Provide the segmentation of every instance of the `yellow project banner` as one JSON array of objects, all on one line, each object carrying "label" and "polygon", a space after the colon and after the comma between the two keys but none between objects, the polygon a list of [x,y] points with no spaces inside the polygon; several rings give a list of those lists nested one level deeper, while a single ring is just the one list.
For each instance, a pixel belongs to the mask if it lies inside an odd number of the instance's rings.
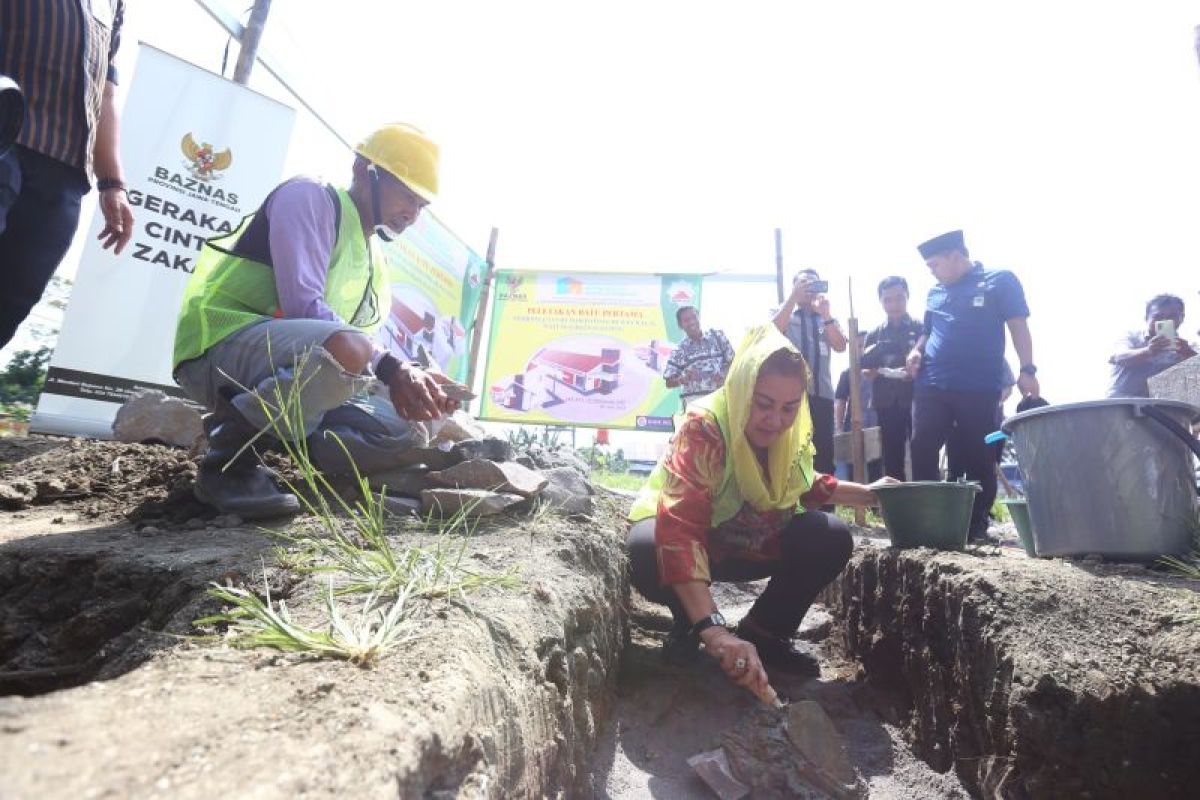
[{"label": "yellow project banner", "polygon": [[661,374],[675,346],[684,336],[675,319],[680,306],[699,306],[702,280],[699,275],[642,275],[497,271],[481,418],[492,421],[601,427],[651,431],[672,431],[672,418],[681,408],[678,392],[665,386]]}]

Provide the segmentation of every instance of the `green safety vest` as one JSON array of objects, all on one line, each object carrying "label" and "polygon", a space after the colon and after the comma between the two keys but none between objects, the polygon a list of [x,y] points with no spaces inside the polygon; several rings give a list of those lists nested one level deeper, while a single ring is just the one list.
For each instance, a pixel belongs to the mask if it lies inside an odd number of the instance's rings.
[{"label": "green safety vest", "polygon": [[[237,244],[256,216],[251,213],[232,233],[206,240],[185,291],[175,334],[173,368],[200,356],[225,338],[252,324],[282,316],[272,266],[237,253]],[[386,264],[375,241],[364,238],[360,216],[347,191],[326,187],[337,202],[336,239],[329,260],[324,297],[326,303],[339,318],[369,334],[381,327],[390,306]]]}]

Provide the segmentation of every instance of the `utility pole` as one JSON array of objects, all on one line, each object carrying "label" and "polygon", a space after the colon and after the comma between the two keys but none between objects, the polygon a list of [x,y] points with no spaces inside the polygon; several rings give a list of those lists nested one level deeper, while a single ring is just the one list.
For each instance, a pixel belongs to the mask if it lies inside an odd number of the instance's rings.
[{"label": "utility pole", "polygon": [[248,22],[240,39],[240,49],[233,79],[237,84],[248,85],[250,75],[256,61],[258,48],[266,23],[272,0],[255,0]]}]

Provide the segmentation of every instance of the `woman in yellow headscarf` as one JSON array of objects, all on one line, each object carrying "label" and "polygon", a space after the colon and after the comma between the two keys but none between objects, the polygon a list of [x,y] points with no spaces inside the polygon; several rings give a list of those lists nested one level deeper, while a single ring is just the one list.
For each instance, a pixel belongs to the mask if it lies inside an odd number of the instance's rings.
[{"label": "woman in yellow headscarf", "polygon": [[[836,516],[815,510],[828,502],[862,507],[878,503],[871,488],[813,472],[812,424],[806,400],[808,369],[798,350],[770,323],[750,330],[738,350],[723,388],[690,404],[669,450],[642,488],[631,511],[628,541],[633,584],[645,598],[668,605],[675,622],[666,646],[668,656],[684,656],[697,652],[701,642],[733,681],[760,694],[768,684],[763,664],[796,674],[816,674],[816,662],[794,648],[790,642],[817,593],[844,568],[853,546],[848,526]],[[749,581],[770,576],[770,582],[735,630],[727,628],[708,586],[714,581]]]}]

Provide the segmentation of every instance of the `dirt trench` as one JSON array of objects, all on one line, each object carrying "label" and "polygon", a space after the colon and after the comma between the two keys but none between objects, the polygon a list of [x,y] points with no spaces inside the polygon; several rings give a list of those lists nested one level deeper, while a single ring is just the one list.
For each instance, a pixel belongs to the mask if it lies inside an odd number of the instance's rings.
[{"label": "dirt trench", "polygon": [[[186,489],[194,466],[186,455],[168,448],[34,441],[0,445],[0,481],[15,488],[0,518],[0,790],[1,798],[330,796],[430,798],[585,797],[595,793],[591,766],[600,728],[614,707],[618,658],[626,639],[626,585],[619,532],[622,509],[602,500],[592,518],[535,514],[482,524],[464,543],[462,558],[484,573],[519,568],[519,588],[486,588],[466,601],[432,600],[415,639],[370,669],[259,650],[238,650],[219,640],[197,640],[193,621],[220,608],[206,593],[210,581],[270,589],[275,600],[285,599],[295,618],[316,625],[321,607],[319,579],[272,566],[275,541],[267,531],[188,506],[182,514],[170,498]],[[428,535],[400,524],[394,535],[400,545],[428,540]]]},{"label": "dirt trench", "polygon": [[1137,565],[867,548],[858,550],[841,579],[824,594],[838,622],[835,639],[849,656],[861,662],[871,682],[899,700],[915,752],[938,771],[954,771],[975,796],[1010,798],[1191,798],[1200,777],[1200,585]]}]

